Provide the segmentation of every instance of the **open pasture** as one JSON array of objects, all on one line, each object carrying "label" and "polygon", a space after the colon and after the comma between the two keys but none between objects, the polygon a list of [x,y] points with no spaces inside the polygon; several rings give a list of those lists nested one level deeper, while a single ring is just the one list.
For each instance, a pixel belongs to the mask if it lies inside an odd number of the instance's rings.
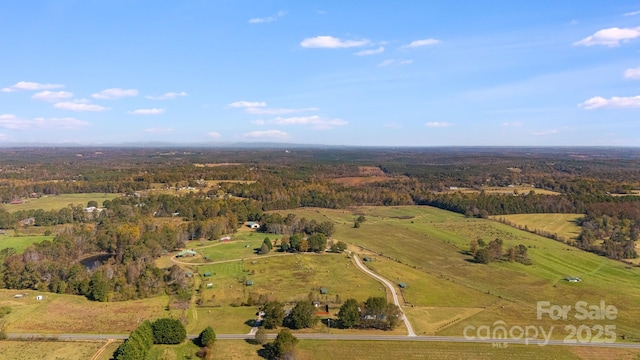
[{"label": "open pasture", "polygon": [[[256,301],[260,295],[266,296],[271,300],[278,300],[284,302],[293,302],[299,300],[308,299],[310,294],[319,301],[324,301],[334,302],[337,294],[342,301],[352,297],[364,302],[369,296],[385,296],[385,289],[381,284],[359,271],[345,255],[335,254],[318,255],[314,254],[295,255],[267,257],[249,260],[245,260],[243,266],[240,261],[236,262],[201,266],[198,270],[201,275],[205,272],[210,272],[212,276],[201,280],[206,283],[213,283],[213,289],[205,289],[202,295],[205,305],[228,305],[234,303],[242,303],[251,295]],[[320,294],[320,288],[328,288],[328,294]],[[244,285],[248,279],[254,284],[250,286]]]},{"label": "open pasture", "polygon": [[[171,315],[165,310],[169,300],[167,296],[161,296],[140,300],[134,300],[119,302],[92,302],[81,296],[71,295],[65,295],[27,290],[2,290],[0,292],[0,306],[8,306],[12,309],[11,313],[5,316],[6,324],[5,331],[9,332],[30,333],[106,333],[128,333],[137,327],[138,322],[145,320],[151,320]],[[29,295],[19,299],[14,298],[14,294],[25,294]],[[43,300],[37,301],[35,295],[43,295]]]},{"label": "open pasture", "polygon": [[[366,247],[417,270],[455,284],[450,286],[442,285],[444,289],[467,289],[466,294],[463,298],[453,296],[440,298],[438,306],[454,306],[464,308],[477,308],[478,292],[491,296],[497,303],[466,320],[441,330],[439,334],[460,336],[466,323],[491,324],[499,319],[510,324],[536,324],[536,305],[538,301],[548,301],[553,304],[574,306],[578,301],[585,301],[589,304],[598,304],[602,300],[617,307],[619,316],[611,323],[628,339],[640,339],[640,309],[635,304],[640,303],[640,284],[637,280],[640,275],[640,269],[606,258],[490,220],[467,218],[461,215],[429,207],[408,206],[404,207],[365,207],[352,209],[352,218],[361,213],[368,219],[357,229],[351,224],[337,223],[334,239]],[[495,262],[488,265],[475,264],[468,253],[470,240],[482,239],[487,243],[497,238],[503,240],[503,251],[519,244],[526,245],[532,265],[526,265],[504,261]],[[345,217],[341,210],[320,210],[328,217]],[[565,276],[576,276],[583,279],[578,283],[569,283],[563,280]],[[570,317],[563,325],[580,323],[577,319]],[[546,316],[539,322],[546,326],[552,324]],[[387,274],[392,280],[396,277]]]},{"label": "open pasture", "polygon": [[49,195],[43,196],[39,198],[29,199],[25,199],[22,204],[9,204],[5,205],[5,209],[10,212],[13,212],[21,210],[32,210],[41,209],[49,211],[50,210],[58,210],[66,207],[70,205],[76,206],[79,205],[85,207],[89,201],[96,201],[100,207],[105,200],[111,200],[117,197],[121,196],[121,194],[98,193],[81,193],[79,194],[71,194]]},{"label": "open pasture", "polygon": [[529,229],[531,231],[537,230],[547,232],[552,234],[556,234],[561,237],[567,239],[576,239],[580,234],[581,228],[578,224],[578,220],[585,215],[581,214],[515,214],[513,215],[506,215],[496,216],[492,218],[503,218],[516,226]]}]

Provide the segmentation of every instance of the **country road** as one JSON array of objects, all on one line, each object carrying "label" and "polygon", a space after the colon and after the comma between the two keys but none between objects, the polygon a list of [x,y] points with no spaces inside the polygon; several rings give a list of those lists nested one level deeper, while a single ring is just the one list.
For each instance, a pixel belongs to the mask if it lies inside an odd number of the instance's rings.
[{"label": "country road", "polygon": [[[622,343],[618,342],[612,343],[591,342],[581,343],[571,343],[564,340],[550,340],[547,342],[543,339],[490,339],[470,338],[451,336],[417,336],[395,335],[367,335],[345,334],[329,334],[325,333],[311,334],[301,334],[293,333],[297,338],[303,340],[330,340],[353,341],[408,341],[431,342],[468,343],[506,344],[540,346],[546,345],[557,346],[584,347],[618,348],[623,349],[640,349],[640,343]],[[101,340],[109,339],[120,340],[126,339],[129,336],[125,334],[46,334],[24,333],[8,333],[8,339],[21,339],[54,338],[62,341]],[[244,334],[216,334],[217,340],[240,340],[253,339],[254,335]],[[195,334],[190,334],[188,339],[194,339],[199,335]],[[267,338],[274,339],[276,334],[269,334]]]},{"label": "country road", "polygon": [[358,256],[354,254],[353,257],[355,262],[360,269],[368,275],[381,282],[391,291],[394,303],[400,310],[402,314],[402,318],[408,331],[408,336],[415,337],[416,335],[410,323],[400,305],[399,299],[392,283],[383,277],[376,274],[363,265]]}]

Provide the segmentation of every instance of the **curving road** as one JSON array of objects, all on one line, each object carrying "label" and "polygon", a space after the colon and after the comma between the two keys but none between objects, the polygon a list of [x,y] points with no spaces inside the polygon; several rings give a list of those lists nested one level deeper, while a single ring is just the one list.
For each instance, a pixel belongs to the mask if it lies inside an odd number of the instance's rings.
[{"label": "curving road", "polygon": [[376,274],[363,265],[359,258],[356,254],[353,254],[354,261],[360,269],[368,275],[381,282],[391,291],[394,303],[400,310],[402,314],[402,318],[408,331],[408,336],[415,337],[416,335],[409,321],[405,315],[400,304],[398,296],[394,287],[392,283],[386,279],[381,276]]}]

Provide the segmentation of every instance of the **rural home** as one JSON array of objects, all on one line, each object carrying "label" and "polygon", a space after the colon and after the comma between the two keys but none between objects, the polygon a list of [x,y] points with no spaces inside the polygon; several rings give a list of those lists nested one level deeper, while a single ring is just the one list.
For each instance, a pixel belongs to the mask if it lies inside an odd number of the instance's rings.
[{"label": "rural home", "polygon": [[246,225],[252,229],[258,229],[260,228],[260,224],[256,222],[250,221]]},{"label": "rural home", "polygon": [[192,250],[184,250],[180,252],[175,256],[177,257],[194,256],[198,255],[197,254],[196,251]]}]

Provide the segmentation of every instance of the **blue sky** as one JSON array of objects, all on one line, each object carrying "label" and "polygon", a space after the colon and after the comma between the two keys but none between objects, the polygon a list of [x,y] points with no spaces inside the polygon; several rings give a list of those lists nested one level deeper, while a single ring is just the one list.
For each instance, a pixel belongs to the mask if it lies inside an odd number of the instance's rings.
[{"label": "blue sky", "polygon": [[396,1],[293,1],[199,0],[175,1],[97,0],[1,1],[0,7],[0,143],[4,145],[31,143],[71,143],[88,144],[161,142],[215,144],[246,142],[277,142],[311,144],[407,146],[492,145],[555,145],[640,146],[640,1]]}]

